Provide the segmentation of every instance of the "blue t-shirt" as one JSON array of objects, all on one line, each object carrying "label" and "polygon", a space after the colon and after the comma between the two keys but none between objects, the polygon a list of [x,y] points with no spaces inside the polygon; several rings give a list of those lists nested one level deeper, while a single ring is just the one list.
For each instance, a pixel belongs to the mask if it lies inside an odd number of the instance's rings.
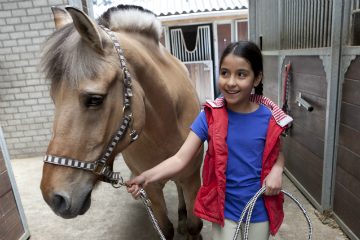
[{"label": "blue t-shirt", "polygon": [[[228,157],[226,173],[226,184],[225,207],[224,214],[226,218],[238,221],[245,206],[261,187],[261,181],[262,159],[269,122],[272,115],[270,110],[264,106],[260,105],[255,112],[245,114],[234,112],[228,109],[227,112],[229,118],[228,127],[228,132],[226,141],[228,148]],[[203,110],[194,122],[190,127],[202,141],[208,140],[208,127],[206,119],[206,115]],[[254,208],[251,219],[252,223],[268,221],[267,212],[262,195],[257,201]]]}]

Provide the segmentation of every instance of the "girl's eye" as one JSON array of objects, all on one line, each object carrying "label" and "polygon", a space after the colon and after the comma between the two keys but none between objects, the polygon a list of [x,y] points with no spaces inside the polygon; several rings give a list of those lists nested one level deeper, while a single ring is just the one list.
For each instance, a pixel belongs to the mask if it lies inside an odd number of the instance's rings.
[{"label": "girl's eye", "polygon": [[229,74],[225,71],[222,71],[221,74],[223,76],[227,76]]},{"label": "girl's eye", "polygon": [[90,107],[94,106],[98,106],[102,104],[104,100],[104,96],[98,95],[89,95],[85,100],[85,107],[89,108]]},{"label": "girl's eye", "polygon": [[244,73],[239,73],[238,76],[241,77],[246,77],[246,74]]}]

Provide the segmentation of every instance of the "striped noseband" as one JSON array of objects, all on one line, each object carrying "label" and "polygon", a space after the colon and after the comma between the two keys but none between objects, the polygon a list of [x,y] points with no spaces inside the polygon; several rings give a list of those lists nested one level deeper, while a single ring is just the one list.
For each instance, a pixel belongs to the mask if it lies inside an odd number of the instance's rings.
[{"label": "striped noseband", "polygon": [[[123,112],[123,118],[120,125],[115,133],[112,138],[109,144],[100,159],[94,162],[89,162],[62,157],[51,155],[46,154],[44,158],[44,162],[47,163],[69,167],[81,169],[91,171],[97,175],[103,175],[104,177],[103,181],[111,183],[113,187],[117,188],[124,185],[120,172],[113,172],[112,167],[107,162],[110,156],[118,142],[124,137],[128,127],[131,131],[130,135],[132,143],[134,141],[138,138],[138,134],[136,130],[133,130],[132,126],[134,121],[132,114],[131,103],[130,98],[133,96],[131,88],[132,87],[131,76],[129,70],[126,66],[125,59],[119,42],[117,38],[113,32],[104,26],[100,25],[101,28],[109,35],[118,54],[121,65],[123,76],[123,97],[124,101]],[[126,110],[131,113],[129,115],[125,115]]]}]

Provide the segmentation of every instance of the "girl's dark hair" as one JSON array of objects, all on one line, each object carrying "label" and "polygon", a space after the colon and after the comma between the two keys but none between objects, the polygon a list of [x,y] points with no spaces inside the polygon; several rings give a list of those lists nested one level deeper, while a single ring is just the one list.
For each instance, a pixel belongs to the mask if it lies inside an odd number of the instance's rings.
[{"label": "girl's dark hair", "polygon": [[[254,43],[247,41],[239,41],[230,44],[227,46],[222,55],[220,61],[220,69],[223,62],[224,58],[230,54],[234,54],[236,56],[241,57],[245,59],[249,62],[254,73],[255,77],[259,76],[260,72],[263,72],[263,60],[261,51],[258,46]],[[261,81],[257,87],[255,87],[255,94],[262,95],[263,95],[263,89],[262,78]]]}]

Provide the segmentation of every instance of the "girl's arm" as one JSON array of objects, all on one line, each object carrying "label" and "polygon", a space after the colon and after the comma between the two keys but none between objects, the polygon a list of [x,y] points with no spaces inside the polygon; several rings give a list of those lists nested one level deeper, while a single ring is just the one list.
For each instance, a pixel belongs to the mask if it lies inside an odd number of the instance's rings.
[{"label": "girl's arm", "polygon": [[285,159],[284,155],[282,151],[282,147],[280,144],[279,149],[279,154],[277,159],[270,172],[263,182],[263,186],[266,185],[266,189],[264,194],[270,196],[274,195],[278,195],[280,193],[282,186],[282,176],[285,163]]},{"label": "girl's arm", "polygon": [[144,172],[138,176],[134,178],[129,181],[125,182],[128,185],[132,185],[131,187],[127,187],[127,191],[132,194],[134,199],[139,199],[140,195],[139,188],[139,183],[145,188],[149,183],[158,181],[169,178],[175,175],[183,170],[190,162],[198,151],[203,141],[192,131],[190,131],[189,135],[184,143],[177,153],[156,166]]}]

